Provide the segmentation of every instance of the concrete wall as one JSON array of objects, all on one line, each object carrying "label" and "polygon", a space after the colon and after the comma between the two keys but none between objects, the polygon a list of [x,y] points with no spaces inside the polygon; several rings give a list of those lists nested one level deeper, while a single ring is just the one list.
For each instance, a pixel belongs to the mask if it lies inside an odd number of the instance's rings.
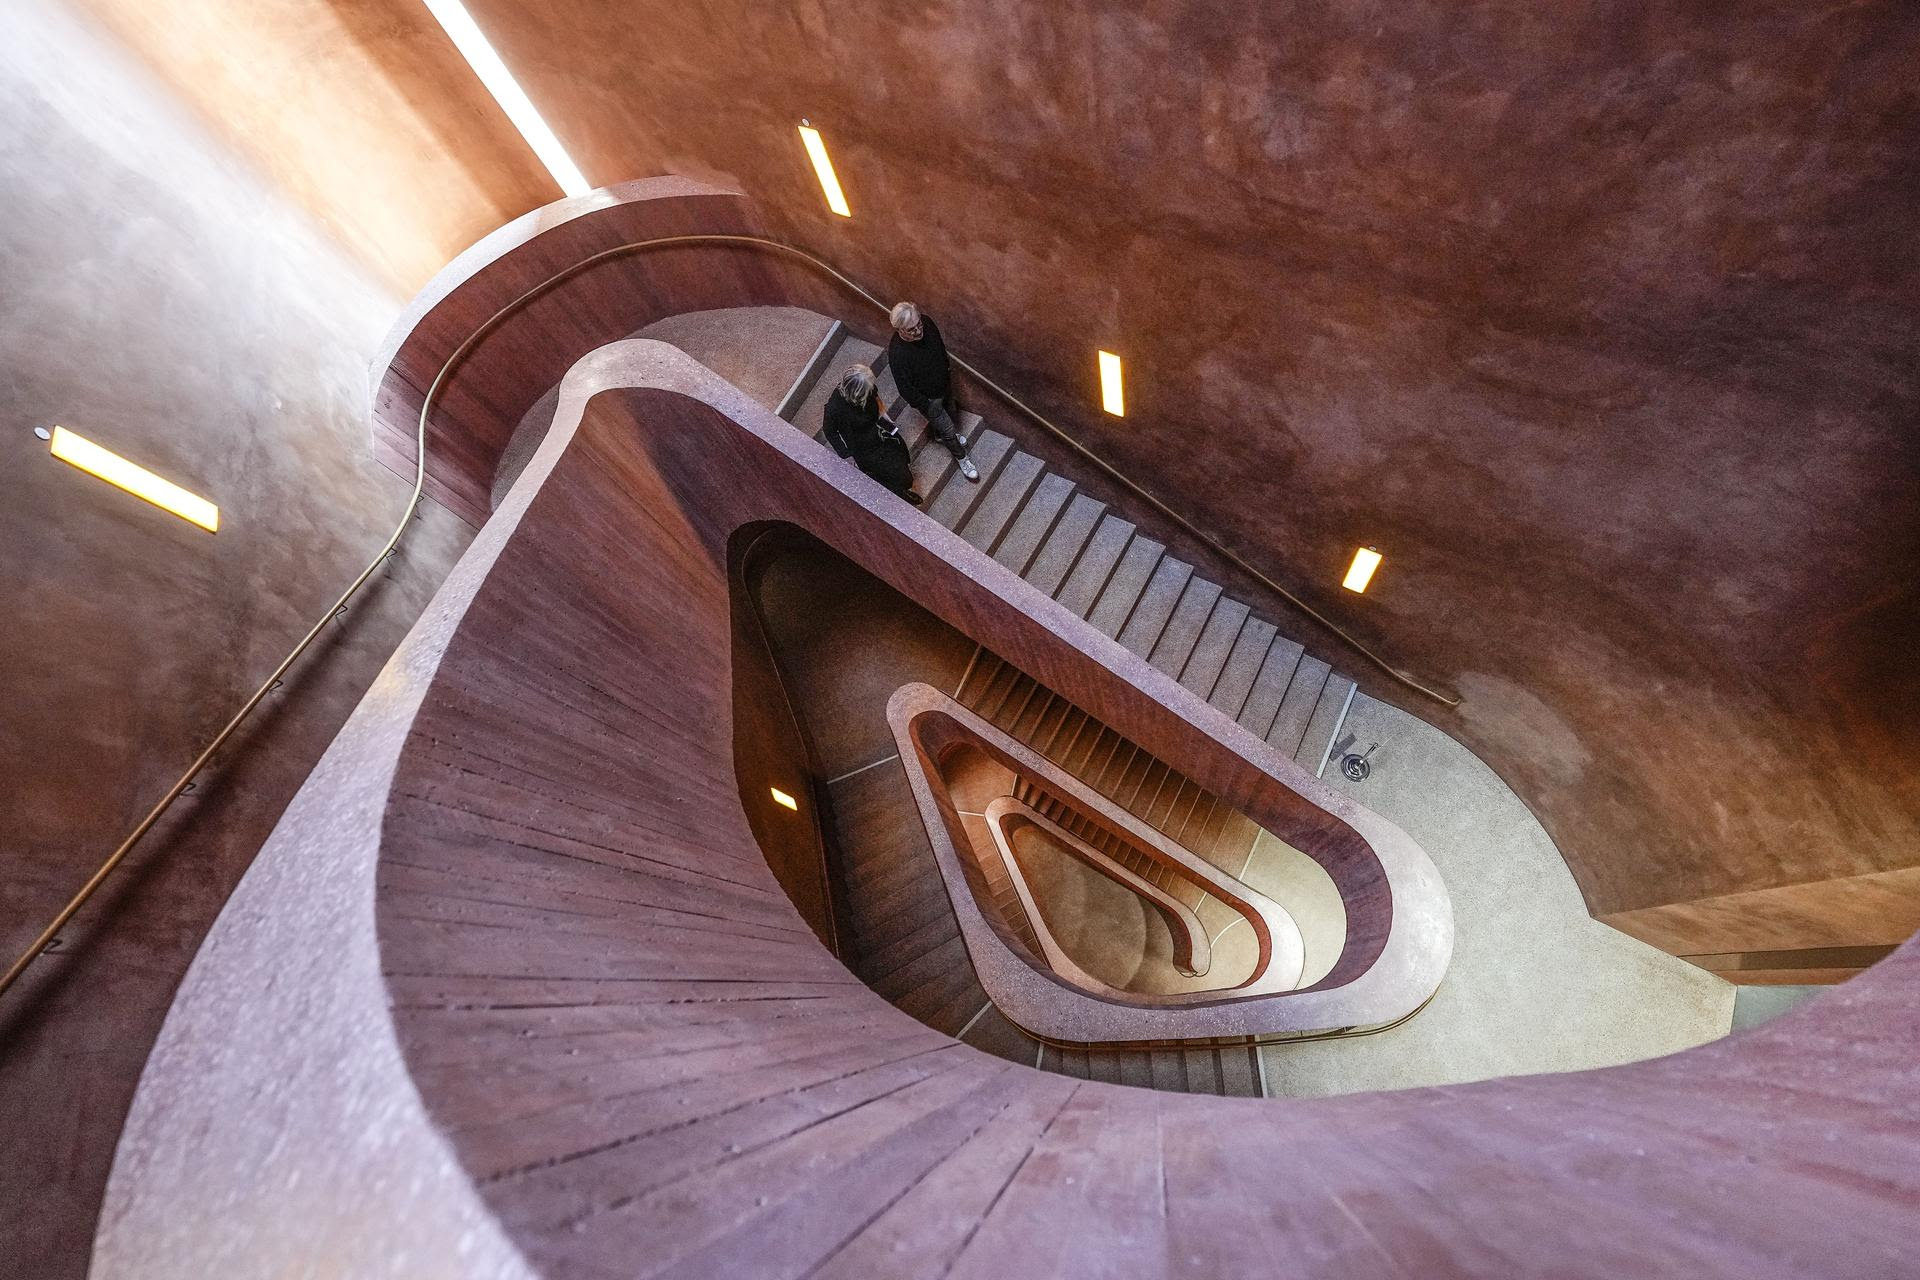
[{"label": "concrete wall", "polygon": [[[381,544],[403,506],[407,487],[368,457],[365,364],[401,302],[222,145],[141,66],[87,20],[50,0],[12,0],[0,15],[0,539],[0,813],[7,815],[0,883],[0,949],[9,961],[37,932]],[[468,539],[467,527],[429,505],[388,573],[293,674],[238,743],[0,1006],[0,1271],[45,1280],[82,1275],[110,1159],[134,1086],[177,981],[210,922],[282,808]],[[52,459],[31,428],[59,423],[86,434],[219,503],[224,527],[211,536]]]},{"label": "concrete wall", "polygon": [[[972,0],[931,11],[878,0],[793,4],[474,0],[470,7],[593,182],[675,172],[752,193],[775,231],[817,248],[884,293],[914,294],[943,316],[949,338],[1170,502],[1417,674],[1467,695],[1450,715],[1355,667],[1371,692],[1434,718],[1493,765],[1548,825],[1596,915],[1681,952],[1880,944],[1912,928],[1918,896],[1825,887],[1920,865],[1920,675],[1904,657],[1920,645],[1920,447],[1909,427],[1920,401],[1920,290],[1905,251],[1920,235],[1920,112],[1905,70],[1920,53],[1920,14],[1894,0],[1815,10],[1784,0],[1726,10],[1605,0],[1551,18],[1506,0],[1334,10],[1281,5],[1236,12],[1087,0],[1043,6]],[[412,0],[191,0],[160,15],[127,0],[90,0],[200,105],[395,280],[547,188]],[[856,213],[850,222],[826,213],[792,128],[804,115],[826,130]],[[1092,411],[1096,345],[1128,357],[1130,414],[1123,423]],[[1339,572],[1358,543],[1382,546],[1388,564],[1365,602],[1338,591]],[[1784,889],[1790,902],[1762,920],[1737,895]],[[1300,638],[1344,656],[1304,622]]]},{"label": "concrete wall", "polygon": [[[1920,235],[1919,10],[1893,0],[1819,9],[1785,1],[1725,8],[1599,0],[1570,11],[1499,1],[1334,7],[972,1],[930,8],[875,0],[794,4],[475,0],[475,12],[593,181],[664,171],[740,185],[781,232],[819,249],[875,289],[916,296],[939,314],[948,337],[1172,503],[1412,669],[1466,695],[1461,712],[1436,721],[1487,759],[1544,820],[1597,915],[1628,912],[1642,937],[1684,935],[1694,916],[1646,911],[1748,891],[1891,871],[1920,858],[1920,504],[1920,284],[1910,254]],[[1883,942],[1913,921],[1796,901],[1794,937],[1713,938],[1712,951]],[[824,129],[855,211],[851,222],[827,214],[793,130],[802,116]],[[1129,359],[1131,408],[1124,422],[1091,411],[1097,345]],[[1358,543],[1380,545],[1388,562],[1365,601],[1339,591],[1339,574]],[[1368,690],[1427,716],[1436,710],[1374,680]]]}]

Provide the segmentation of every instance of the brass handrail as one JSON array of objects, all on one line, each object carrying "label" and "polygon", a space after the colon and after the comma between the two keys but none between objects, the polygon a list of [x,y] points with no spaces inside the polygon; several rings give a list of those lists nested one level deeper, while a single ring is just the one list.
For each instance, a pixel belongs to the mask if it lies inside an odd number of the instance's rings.
[{"label": "brass handrail", "polygon": [[[701,244],[735,244],[787,253],[824,272],[884,314],[891,308],[818,256],[792,245],[763,237],[738,234],[682,234],[630,242],[602,250],[552,275],[497,310],[454,349],[437,373],[422,401],[417,423],[415,475],[406,508],[381,550],[221,729],[157,803],[0,978],[1,998],[169,809],[201,771],[334,618],[338,617],[388,556],[394,552],[418,508],[425,482],[426,434],[430,409],[449,376],[485,336],[530,302],[603,261],[650,249]],[[1113,468],[1040,413],[957,355],[952,360],[1008,403],[1203,543],[1321,624],[1397,682],[1449,706],[1458,706],[1459,698],[1433,689],[1394,667],[1360,641],[1182,517],[1149,492]]]}]

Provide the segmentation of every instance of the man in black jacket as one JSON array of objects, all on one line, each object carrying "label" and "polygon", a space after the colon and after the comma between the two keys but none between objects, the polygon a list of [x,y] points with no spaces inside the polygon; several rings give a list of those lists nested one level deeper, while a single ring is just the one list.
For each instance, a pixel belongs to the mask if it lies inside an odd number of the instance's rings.
[{"label": "man in black jacket", "polygon": [[948,355],[936,323],[911,302],[900,302],[889,313],[894,332],[888,347],[888,359],[901,395],[927,418],[932,436],[954,456],[961,474],[970,482],[978,482],[979,471],[969,457],[957,425],[958,407],[953,394]]}]

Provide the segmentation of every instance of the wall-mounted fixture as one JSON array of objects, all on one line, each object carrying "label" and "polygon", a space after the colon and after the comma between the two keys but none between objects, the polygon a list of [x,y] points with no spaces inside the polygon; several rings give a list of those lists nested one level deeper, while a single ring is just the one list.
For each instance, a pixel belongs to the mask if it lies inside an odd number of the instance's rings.
[{"label": "wall-mounted fixture", "polygon": [[147,470],[109,450],[63,427],[55,426],[51,434],[51,452],[53,456],[212,532],[218,532],[219,510],[215,504]]},{"label": "wall-mounted fixture", "polygon": [[1372,547],[1357,548],[1342,584],[1345,589],[1358,593],[1365,592],[1375,571],[1383,559],[1382,554]]},{"label": "wall-mounted fixture", "polygon": [[797,812],[798,806],[796,798],[790,794],[776,787],[770,788],[772,799],[778,804],[786,808]]},{"label": "wall-mounted fixture", "polygon": [[805,148],[816,174],[830,210],[841,217],[851,217],[851,211],[822,137],[818,130],[804,119],[798,127]]},{"label": "wall-mounted fixture", "polygon": [[569,197],[587,194],[592,188],[492,46],[460,0],[424,0],[427,6],[469,65],[564,192]]},{"label": "wall-mounted fixture", "polygon": [[1381,744],[1376,741],[1370,745],[1364,753],[1350,752],[1342,757],[1340,766],[1342,774],[1349,781],[1357,783],[1367,780],[1371,771],[1370,758]]},{"label": "wall-mounted fixture", "polygon": [[1097,352],[1101,387],[1102,405],[1105,412],[1115,416],[1124,416],[1124,400],[1122,366],[1121,358],[1116,354],[1103,350]]}]

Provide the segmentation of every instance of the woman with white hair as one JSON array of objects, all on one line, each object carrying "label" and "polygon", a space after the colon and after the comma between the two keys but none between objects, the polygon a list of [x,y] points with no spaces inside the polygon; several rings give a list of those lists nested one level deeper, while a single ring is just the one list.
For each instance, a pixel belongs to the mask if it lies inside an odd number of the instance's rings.
[{"label": "woman with white hair", "polygon": [[851,459],[865,473],[917,507],[923,500],[913,489],[910,455],[896,425],[886,416],[877,389],[877,379],[872,367],[856,363],[845,373],[825,406],[823,436],[840,457]]},{"label": "woman with white hair", "polygon": [[967,454],[966,445],[956,425],[959,409],[953,393],[949,358],[937,325],[911,301],[902,301],[892,308],[890,319],[894,332],[888,346],[888,359],[902,397],[927,418],[932,436],[952,454],[962,475],[970,482],[978,482],[979,472]]}]

